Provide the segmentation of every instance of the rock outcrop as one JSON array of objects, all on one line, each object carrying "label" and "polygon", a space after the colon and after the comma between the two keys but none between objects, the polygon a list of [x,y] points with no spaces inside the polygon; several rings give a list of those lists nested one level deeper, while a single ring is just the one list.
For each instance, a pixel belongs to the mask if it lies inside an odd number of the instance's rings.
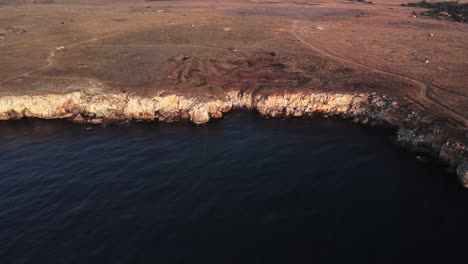
[{"label": "rock outcrop", "polygon": [[468,162],[465,161],[459,165],[457,169],[457,174],[461,184],[466,188],[468,188]]}]

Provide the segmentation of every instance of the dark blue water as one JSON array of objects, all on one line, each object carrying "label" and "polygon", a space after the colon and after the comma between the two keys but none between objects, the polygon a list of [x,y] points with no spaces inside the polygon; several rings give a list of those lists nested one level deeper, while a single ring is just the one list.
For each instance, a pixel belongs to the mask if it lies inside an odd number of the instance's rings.
[{"label": "dark blue water", "polygon": [[99,128],[89,131],[85,127],[62,121],[25,120],[0,123],[0,263],[336,263],[452,263],[457,259],[465,261],[468,242],[468,192],[459,187],[454,176],[430,159],[419,161],[414,153],[407,153],[392,143],[392,132],[384,129],[363,127],[341,119],[264,119],[250,113],[239,112],[204,126],[197,126],[186,123],[167,124],[153,123],[135,123],[127,126]]}]

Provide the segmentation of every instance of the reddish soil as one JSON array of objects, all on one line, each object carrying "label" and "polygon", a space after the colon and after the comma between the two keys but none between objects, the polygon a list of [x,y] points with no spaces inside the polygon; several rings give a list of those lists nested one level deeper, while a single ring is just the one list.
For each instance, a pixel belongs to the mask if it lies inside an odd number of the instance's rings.
[{"label": "reddish soil", "polygon": [[372,4],[338,0],[322,1],[173,1],[136,1],[102,0],[96,1],[57,0],[52,1],[6,1],[0,8],[0,94],[23,94],[47,92],[63,93],[70,82],[79,86],[85,84],[84,80],[96,80],[113,89],[145,94],[152,94],[163,90],[189,94],[212,94],[220,97],[225,90],[234,87],[259,90],[304,89],[335,92],[371,92],[405,99],[415,106],[446,121],[446,125],[465,130],[468,124],[468,25],[413,16],[410,12],[421,9],[400,6],[401,1],[391,0],[376,1]]}]

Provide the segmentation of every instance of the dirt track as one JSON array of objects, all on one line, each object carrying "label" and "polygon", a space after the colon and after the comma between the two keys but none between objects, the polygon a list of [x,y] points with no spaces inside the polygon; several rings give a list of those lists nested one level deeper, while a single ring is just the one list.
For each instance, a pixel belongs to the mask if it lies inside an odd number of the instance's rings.
[{"label": "dirt track", "polygon": [[[316,46],[307,41],[299,35],[300,27],[297,25],[298,21],[293,21],[293,27],[291,33],[302,43],[313,50],[331,58],[337,60],[373,71],[412,82],[416,84],[420,87],[420,92],[417,94],[419,95],[416,101],[424,105],[428,109],[435,109],[433,107],[440,108],[432,112],[436,115],[441,115],[449,119],[458,128],[468,128],[468,120],[462,115],[451,109],[445,105],[437,101],[430,97],[428,93],[428,89],[432,86],[419,80],[395,73],[383,70],[367,65],[363,64],[344,58],[335,52],[330,51],[325,49],[321,49],[318,45]],[[445,111],[445,115],[441,114],[442,111]]]}]

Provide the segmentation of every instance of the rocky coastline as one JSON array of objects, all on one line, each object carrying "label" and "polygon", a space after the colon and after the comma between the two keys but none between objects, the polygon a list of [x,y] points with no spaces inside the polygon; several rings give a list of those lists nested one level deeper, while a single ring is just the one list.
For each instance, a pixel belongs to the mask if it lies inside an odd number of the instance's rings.
[{"label": "rocky coastline", "polygon": [[410,106],[401,98],[393,98],[373,93],[340,93],[320,92],[309,90],[244,90],[232,88],[224,91],[222,95],[187,95],[162,91],[153,96],[91,88],[58,94],[8,95],[0,95],[0,120],[11,120],[29,117],[48,119],[68,119],[76,123],[86,123],[96,125],[106,122],[112,122],[126,120],[142,120],[168,122],[187,120],[199,125],[221,117],[226,113],[234,109],[243,109],[256,110],[262,116],[275,118],[282,117],[304,117],[320,114],[326,116],[339,116],[351,119],[356,123],[375,125],[389,126],[396,129],[396,141],[408,150],[428,153],[454,168],[462,185],[468,188],[468,146],[466,138],[466,132],[448,128],[435,122],[433,118]]}]

